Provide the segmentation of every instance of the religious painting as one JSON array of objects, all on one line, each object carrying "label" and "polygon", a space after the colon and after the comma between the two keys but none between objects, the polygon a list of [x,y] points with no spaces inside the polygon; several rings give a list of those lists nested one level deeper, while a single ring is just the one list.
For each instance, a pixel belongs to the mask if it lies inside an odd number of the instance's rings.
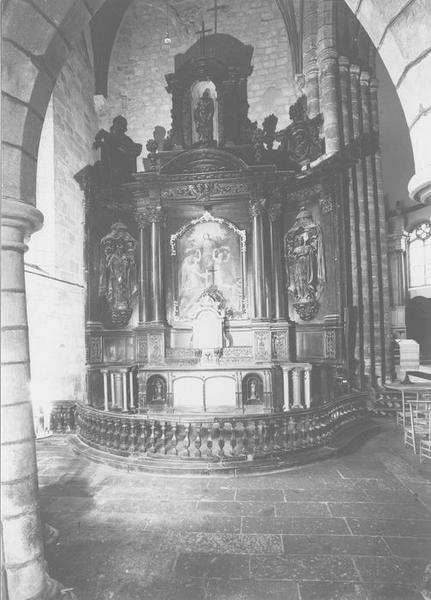
[{"label": "religious painting", "polygon": [[238,229],[231,223],[224,219],[212,217],[208,212],[202,217],[189,223],[176,234],[171,237],[171,254],[175,256],[174,265],[176,298],[175,303],[176,318],[188,320],[192,319],[198,307],[199,300],[205,292],[215,294],[220,298],[226,316],[232,318],[241,318],[244,311],[244,296],[245,232]]},{"label": "religious painting", "polygon": [[322,233],[320,225],[314,223],[311,213],[303,207],[298,214],[292,226],[285,236],[284,240],[286,269],[287,273],[288,291],[293,298],[293,307],[302,320],[310,320],[316,315],[319,307],[318,301],[326,279],[326,274]]}]

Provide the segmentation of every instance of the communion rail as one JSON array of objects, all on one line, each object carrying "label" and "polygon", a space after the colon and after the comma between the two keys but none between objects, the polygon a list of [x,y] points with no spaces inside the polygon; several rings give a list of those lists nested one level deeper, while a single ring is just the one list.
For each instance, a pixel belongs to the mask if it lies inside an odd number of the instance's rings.
[{"label": "communion rail", "polygon": [[333,435],[342,429],[367,419],[367,394],[356,393],[344,396],[322,406],[266,415],[205,418],[184,418],[172,415],[158,418],[141,415],[130,415],[107,413],[79,403],[77,409],[77,434],[79,439],[89,446],[117,456],[140,458],[150,456],[193,461],[220,462],[251,460],[274,456],[281,456],[290,452],[327,445]]}]

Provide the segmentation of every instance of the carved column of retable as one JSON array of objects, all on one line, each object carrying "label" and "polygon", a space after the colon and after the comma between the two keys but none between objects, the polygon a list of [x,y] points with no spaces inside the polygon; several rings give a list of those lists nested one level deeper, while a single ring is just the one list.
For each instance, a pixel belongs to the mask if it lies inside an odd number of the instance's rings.
[{"label": "carved column of retable", "polygon": [[280,231],[280,219],[282,212],[281,202],[272,202],[268,209],[269,223],[269,234],[270,240],[273,294],[272,317],[276,320],[281,320],[285,319],[286,311],[284,296],[283,275],[283,264]]},{"label": "carved column of retable", "polygon": [[302,408],[301,397],[301,379],[303,368],[297,367],[292,369],[292,375],[293,399],[292,408]]},{"label": "carved column of retable", "polygon": [[139,323],[141,324],[147,322],[150,318],[150,308],[148,300],[149,296],[149,240],[149,220],[146,212],[141,212],[136,215],[136,219],[139,229]]},{"label": "carved column of retable", "polygon": [[311,406],[311,367],[305,367],[304,370],[303,374],[304,392],[304,400],[305,408],[309,409]]},{"label": "carved column of retable", "polygon": [[265,273],[264,250],[264,238],[263,215],[265,208],[266,200],[264,199],[250,201],[249,207],[252,220],[253,276],[254,308],[254,317],[257,319],[265,319],[267,316],[267,306],[265,290]]},{"label": "carved column of retable", "polygon": [[103,378],[104,399],[104,410],[107,411],[109,410],[109,403],[108,382],[108,370],[106,369],[102,369],[101,371]]},{"label": "carved column of retable", "polygon": [[164,213],[162,207],[148,207],[148,216],[151,226],[151,309],[151,321],[159,323],[164,323],[166,319],[164,288],[164,271],[162,245],[162,226],[164,223]]}]

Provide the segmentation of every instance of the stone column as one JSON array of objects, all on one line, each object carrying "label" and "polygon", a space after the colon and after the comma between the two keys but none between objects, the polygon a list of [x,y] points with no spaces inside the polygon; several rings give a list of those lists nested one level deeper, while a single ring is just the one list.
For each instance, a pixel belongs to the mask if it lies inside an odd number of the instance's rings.
[{"label": "stone column", "polygon": [[366,274],[367,270],[365,252],[365,229],[363,211],[363,192],[362,167],[360,159],[359,147],[360,129],[360,117],[359,77],[360,69],[358,65],[350,65],[349,71],[350,75],[351,130],[351,152],[352,158],[356,159],[352,164],[349,191],[349,202],[354,232],[355,248],[352,255],[353,293],[358,309],[358,339],[357,344],[358,374],[360,388],[364,388],[365,363],[369,364],[369,336],[364,327],[364,315],[368,313],[368,306],[367,281]]},{"label": "stone column", "polygon": [[372,384],[376,384],[376,376],[380,377],[381,367],[381,345],[379,333],[380,326],[379,283],[377,268],[378,260],[378,245],[375,215],[373,166],[372,151],[372,134],[369,98],[369,90],[370,74],[364,70],[360,75],[362,130],[363,197],[364,207],[365,226],[367,241],[367,257],[369,312],[369,318],[368,322],[370,341],[370,369]]},{"label": "stone column", "polygon": [[285,365],[281,365],[282,370],[283,374],[283,411],[290,411],[290,375],[291,366]]},{"label": "stone column", "polygon": [[337,73],[338,69],[337,58],[337,53],[335,48],[327,48],[318,55],[320,70],[320,78],[321,110],[324,119],[323,126],[325,141],[326,154],[331,155],[339,151],[341,146],[340,139],[338,112],[337,85]]},{"label": "stone column", "polygon": [[292,369],[293,396],[293,401],[292,408],[302,408],[301,397],[301,377],[303,370],[300,366]]},{"label": "stone column", "polygon": [[408,236],[405,232],[394,234],[387,235],[388,245],[389,273],[390,279],[389,294],[391,310],[391,326],[393,338],[406,338],[406,330],[405,311],[407,284],[406,277],[406,244]]},{"label": "stone column", "polygon": [[103,376],[103,380],[104,398],[104,410],[107,411],[109,410],[109,405],[108,384],[108,373],[107,369],[102,369],[101,371]]},{"label": "stone column", "polygon": [[310,407],[311,409],[311,367],[305,367],[304,370],[303,374],[304,388],[304,398],[305,408],[309,409]]},{"label": "stone column", "polygon": [[122,381],[122,377],[121,372],[116,371],[113,373],[114,385],[114,396],[115,408],[122,409],[122,398],[123,394]]},{"label": "stone column", "polygon": [[271,253],[272,284],[273,300],[273,304],[272,317],[276,320],[284,320],[286,315],[285,296],[283,282],[283,261],[280,230],[280,220],[282,212],[281,204],[277,202],[272,202],[268,209],[269,223],[270,249]]},{"label": "stone column", "polygon": [[24,253],[27,248],[23,241],[25,237],[41,227],[43,219],[41,213],[31,205],[5,197],[2,204],[2,265],[1,272],[2,294],[2,342],[1,415],[2,426],[1,445],[2,556],[4,563],[5,584],[9,600],[18,600],[30,598],[52,598],[59,588],[45,573],[43,539],[39,508],[35,439],[29,382],[30,376],[26,297],[24,277]]},{"label": "stone column", "polygon": [[317,63],[316,49],[317,43],[316,39],[317,29],[317,5],[315,1],[309,1],[304,4],[303,25],[303,59],[304,65],[303,69],[305,82],[305,91],[307,98],[308,117],[312,118],[319,114],[320,110],[319,87],[319,71]]},{"label": "stone column", "polygon": [[152,303],[151,320],[158,323],[164,323],[166,319],[164,288],[164,274],[163,263],[162,240],[162,226],[164,219],[163,209],[159,206],[149,208],[148,212],[149,220],[151,224],[151,299]]},{"label": "stone column", "polygon": [[122,407],[123,412],[128,412],[128,400],[127,379],[127,369],[125,369],[121,371],[122,380],[122,384],[123,390],[122,389],[123,397],[123,409]]},{"label": "stone column", "polygon": [[139,213],[136,218],[139,229],[139,323],[141,324],[148,321],[150,317],[150,313],[148,300],[149,294],[149,268],[148,245],[149,237],[148,233],[149,225],[148,219],[146,213]]},{"label": "stone column", "polygon": [[389,358],[391,354],[392,341],[390,331],[389,281],[387,234],[385,212],[382,167],[382,162],[379,141],[378,84],[377,78],[371,78],[369,87],[371,128],[373,136],[373,163],[374,189],[375,222],[378,256],[377,266],[378,270],[379,286],[380,335],[381,355],[381,368],[382,384],[386,377],[389,373]]},{"label": "stone column", "polygon": [[253,281],[254,303],[255,319],[263,319],[267,318],[267,307],[265,289],[265,273],[264,250],[264,239],[263,216],[266,202],[265,198],[253,201],[250,201],[249,207],[252,220],[252,231]]}]

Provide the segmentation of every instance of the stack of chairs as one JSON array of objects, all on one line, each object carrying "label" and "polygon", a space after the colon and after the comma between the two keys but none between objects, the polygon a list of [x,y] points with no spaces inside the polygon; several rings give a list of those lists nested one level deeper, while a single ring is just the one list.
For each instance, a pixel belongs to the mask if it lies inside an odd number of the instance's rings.
[{"label": "stack of chairs", "polygon": [[404,402],[403,421],[405,446],[413,448],[414,453],[419,455],[421,464],[426,459],[431,460],[431,393],[418,393],[414,399],[410,397],[406,398]]}]

